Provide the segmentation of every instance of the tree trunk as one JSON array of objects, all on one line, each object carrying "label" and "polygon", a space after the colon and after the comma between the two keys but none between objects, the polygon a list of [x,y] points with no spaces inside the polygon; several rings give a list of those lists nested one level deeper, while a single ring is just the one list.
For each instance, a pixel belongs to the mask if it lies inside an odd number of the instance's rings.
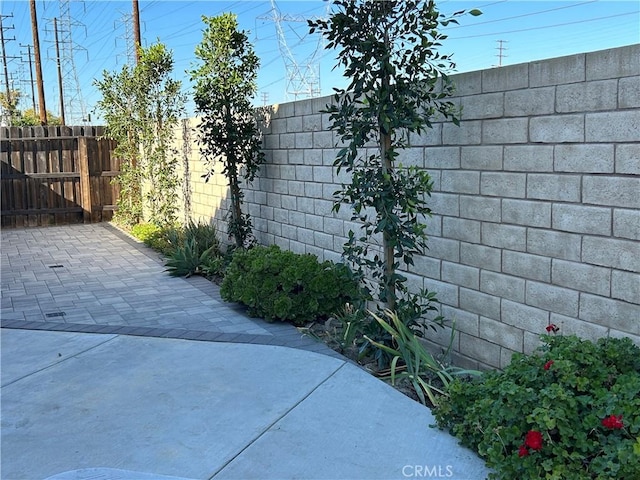
[{"label": "tree trunk", "polygon": [[234,229],[233,233],[237,248],[243,248],[243,239],[239,229],[241,225],[242,213],[241,209],[240,194],[241,194],[238,182],[237,169],[234,164],[233,168],[229,168],[229,182],[231,202],[231,214],[233,229]]},{"label": "tree trunk", "polygon": [[[231,220],[230,224],[233,230],[232,232],[238,249],[243,247],[243,239],[239,228],[242,217],[241,204],[241,193],[238,181],[238,169],[237,160],[232,152],[234,151],[234,145],[228,145],[225,150],[227,153],[226,165],[230,191],[231,211]],[[232,119],[231,105],[225,105],[225,116],[227,128],[230,131],[234,126]]]},{"label": "tree trunk", "polygon": [[[391,310],[395,310],[396,302],[396,293],[395,284],[392,278],[395,272],[394,265],[394,256],[395,250],[391,241],[391,235],[385,230],[383,234],[384,282],[388,292],[386,298],[387,307]],[[392,141],[391,132],[383,128],[383,119],[379,117],[380,150],[383,175],[392,183],[392,176],[394,168],[391,155]],[[382,81],[383,98],[381,104],[381,113],[390,100],[390,72],[383,66],[382,70],[383,74]],[[384,37],[385,51],[389,52],[390,47],[389,42],[388,31],[385,31]]]}]

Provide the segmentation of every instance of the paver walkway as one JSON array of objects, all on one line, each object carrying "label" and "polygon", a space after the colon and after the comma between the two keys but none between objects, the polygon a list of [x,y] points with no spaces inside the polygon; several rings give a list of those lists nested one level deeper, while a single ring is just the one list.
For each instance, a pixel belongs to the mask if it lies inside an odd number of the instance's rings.
[{"label": "paver walkway", "polygon": [[302,335],[293,325],[278,323],[271,324],[259,319],[250,319],[242,306],[226,303],[220,298],[218,286],[201,277],[181,278],[171,277],[165,272],[163,260],[157,253],[108,223],[15,229],[3,229],[1,233],[1,328],[14,328],[146,336],[195,340],[276,345],[299,348],[341,358],[338,354],[321,343]]}]

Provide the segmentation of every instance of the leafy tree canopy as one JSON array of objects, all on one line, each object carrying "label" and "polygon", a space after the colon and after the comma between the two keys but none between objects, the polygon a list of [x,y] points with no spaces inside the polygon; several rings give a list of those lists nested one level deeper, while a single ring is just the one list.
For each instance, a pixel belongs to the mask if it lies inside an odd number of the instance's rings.
[{"label": "leafy tree canopy", "polygon": [[256,116],[251,101],[257,90],[256,82],[259,61],[245,31],[238,31],[237,17],[229,12],[215,17],[202,16],[205,26],[202,41],[194,50],[199,62],[189,73],[195,83],[194,94],[197,112],[201,117],[199,128],[199,141],[201,153],[208,169],[204,176],[206,182],[213,175],[215,162],[223,161],[223,174],[227,177],[230,192],[229,233],[234,237],[237,247],[242,247],[250,239],[251,223],[249,215],[242,212],[243,194],[240,183],[241,177],[248,182],[253,181],[264,158]]}]

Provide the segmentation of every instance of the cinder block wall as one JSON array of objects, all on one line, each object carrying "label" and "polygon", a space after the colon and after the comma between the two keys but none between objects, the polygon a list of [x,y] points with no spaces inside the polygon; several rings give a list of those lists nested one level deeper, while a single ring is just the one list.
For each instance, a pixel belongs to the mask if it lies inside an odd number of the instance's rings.
[{"label": "cinder block wall", "polygon": [[[435,186],[431,199],[432,217],[428,222],[429,250],[408,272],[411,286],[437,291],[444,316],[456,322],[455,355],[458,364],[479,368],[506,366],[514,352],[531,352],[549,323],[556,323],[563,333],[594,339],[606,336],[629,336],[640,345],[640,44],[632,46],[462,74],[453,77],[463,112],[461,127],[441,122],[423,136],[414,136],[401,162],[428,169]],[[256,181],[246,189],[246,199],[258,242],[338,261],[349,229],[356,229],[347,207],[332,214],[332,194],[347,177],[338,177],[332,165],[336,154],[337,137],[329,130],[329,116],[319,113],[331,98],[327,97],[274,106],[265,128],[264,143],[267,161]],[[203,170],[195,147],[191,157],[192,198],[191,217],[219,220],[225,207],[223,178],[206,185],[198,178]],[[431,338],[437,345],[448,342],[449,331]]]}]

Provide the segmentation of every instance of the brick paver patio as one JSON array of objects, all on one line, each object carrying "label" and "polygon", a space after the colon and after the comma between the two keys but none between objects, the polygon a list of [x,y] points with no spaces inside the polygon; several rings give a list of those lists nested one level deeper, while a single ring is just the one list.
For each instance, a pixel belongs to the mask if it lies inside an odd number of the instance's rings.
[{"label": "brick paver patio", "polygon": [[108,223],[13,229],[3,229],[1,233],[1,327],[12,328],[137,335],[211,341],[281,345],[338,356],[333,350],[303,335],[291,325],[278,323],[270,324],[260,319],[248,318],[242,306],[222,302],[218,286],[201,277],[179,278],[169,276],[164,270],[164,263],[158,254]]}]

